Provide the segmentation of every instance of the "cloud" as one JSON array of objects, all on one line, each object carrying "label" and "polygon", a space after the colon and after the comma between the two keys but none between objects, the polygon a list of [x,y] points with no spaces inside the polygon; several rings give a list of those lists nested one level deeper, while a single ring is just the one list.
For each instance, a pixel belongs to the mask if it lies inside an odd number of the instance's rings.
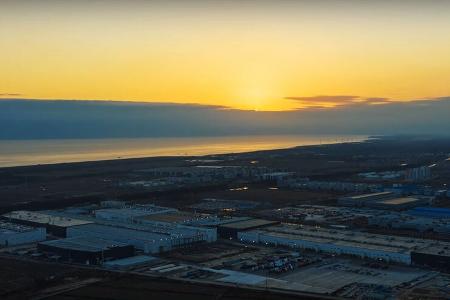
[{"label": "cloud", "polygon": [[308,97],[302,96],[293,96],[285,97],[285,99],[290,100],[294,100],[300,103],[301,108],[306,108],[329,107],[333,107],[343,105],[350,103],[353,103],[359,99],[359,96],[349,95],[319,95],[317,96]]},{"label": "cloud", "polygon": [[0,93],[0,97],[20,97],[25,95],[18,93]]},{"label": "cloud", "polygon": [[375,102],[390,102],[392,101],[388,98],[378,97],[371,97],[363,99],[365,103],[370,102],[368,103]]},{"label": "cloud", "polygon": [[382,97],[364,97],[353,95],[320,95],[318,96],[313,96],[309,97],[301,96],[293,96],[285,97],[285,99],[298,101],[300,105],[299,109],[306,108],[310,109],[325,108],[332,108],[345,106],[370,105],[374,105],[387,104],[392,102],[391,99]]},{"label": "cloud", "polygon": [[355,100],[359,98],[359,96],[349,95],[330,95],[332,96],[326,95],[318,95],[320,96],[304,97],[300,96],[300,97],[296,96],[292,97],[285,97],[285,99],[301,101],[323,102],[346,102]]}]

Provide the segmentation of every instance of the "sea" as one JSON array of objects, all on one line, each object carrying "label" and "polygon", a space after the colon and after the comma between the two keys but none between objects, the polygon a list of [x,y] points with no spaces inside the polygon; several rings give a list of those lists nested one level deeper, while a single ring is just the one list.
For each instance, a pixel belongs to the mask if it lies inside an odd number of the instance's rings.
[{"label": "sea", "polygon": [[106,160],[164,156],[197,156],[230,153],[237,153],[264,150],[292,148],[297,146],[366,141],[369,136],[353,135],[288,135],[260,136],[236,136],[214,137],[138,138],[92,139],[66,139],[32,140],[0,140],[0,167],[7,167],[62,163]]}]

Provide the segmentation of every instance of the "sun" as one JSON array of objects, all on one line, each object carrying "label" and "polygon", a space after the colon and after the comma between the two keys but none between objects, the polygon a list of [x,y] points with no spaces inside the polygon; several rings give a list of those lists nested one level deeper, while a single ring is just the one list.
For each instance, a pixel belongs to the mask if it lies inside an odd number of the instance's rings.
[{"label": "sun", "polygon": [[267,82],[261,83],[248,84],[238,89],[237,90],[234,97],[235,105],[232,106],[242,109],[258,111],[277,110],[286,110],[286,105],[288,101],[285,101],[280,93],[269,84]]}]

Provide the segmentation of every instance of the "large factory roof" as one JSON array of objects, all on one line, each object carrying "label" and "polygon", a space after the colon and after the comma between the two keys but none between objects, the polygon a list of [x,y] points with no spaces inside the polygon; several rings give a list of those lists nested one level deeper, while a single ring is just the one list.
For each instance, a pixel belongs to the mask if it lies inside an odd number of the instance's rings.
[{"label": "large factory roof", "polygon": [[234,229],[239,230],[244,230],[248,228],[254,228],[258,227],[274,225],[278,223],[277,221],[273,221],[261,219],[251,219],[247,220],[244,220],[236,222],[229,223],[221,225],[219,226],[226,228]]},{"label": "large factory roof", "polygon": [[100,214],[117,215],[119,215],[125,217],[136,217],[148,215],[150,213],[154,213],[151,211],[138,209],[130,208],[122,208],[118,209],[114,208],[109,208],[107,209],[102,209],[95,211],[96,216],[100,216]]},{"label": "large factory roof", "polygon": [[[300,240],[313,242],[317,243],[328,244],[332,244],[338,246],[348,247],[369,249],[377,251],[381,251],[397,253],[402,253],[406,251],[403,248],[386,245],[371,244],[359,242],[345,241],[336,240],[332,238],[321,237],[309,236],[301,236],[294,234],[285,233],[277,232],[269,232],[270,236],[285,238],[291,240]],[[267,234],[268,232],[261,231],[259,232]]]},{"label": "large factory roof", "polygon": [[60,216],[56,216],[39,212],[29,211],[13,211],[3,215],[4,218],[12,220],[22,221],[45,225],[46,224],[53,225],[61,227],[69,227],[79,225],[93,223],[89,221],[72,218]]},{"label": "large factory roof", "polygon": [[[298,225],[293,225],[283,224],[283,225],[264,228],[259,230],[258,232],[271,235],[280,236],[280,234],[284,237],[291,239],[306,240],[312,240],[335,244],[355,247],[359,248],[382,249],[386,251],[403,253],[427,248],[432,246],[435,241],[427,240],[385,235],[365,233],[361,232],[345,230],[337,230]],[[450,243],[442,242],[443,247],[450,247]]]},{"label": "large factory roof", "polygon": [[140,240],[148,242],[154,242],[158,240],[169,239],[172,237],[168,234],[166,234],[141,230],[128,228],[111,226],[105,225],[89,224],[73,227],[73,229],[78,230],[82,230],[90,233],[94,233],[107,236],[109,237],[113,236],[119,238],[124,238],[129,239]]},{"label": "large factory roof", "polygon": [[203,219],[206,217],[204,216],[188,212],[183,212],[178,211],[174,212],[170,212],[162,214],[156,214],[144,216],[139,218],[139,219],[143,220],[161,222],[177,223],[181,223]]},{"label": "large factory roof", "polygon": [[71,237],[73,238],[68,238],[48,241],[42,242],[40,244],[59,248],[63,249],[79,251],[90,252],[99,252],[107,250],[112,248],[129,246],[128,244],[122,243],[115,241],[104,239],[85,237]]},{"label": "large factory roof", "polygon": [[172,212],[176,211],[176,209],[151,205],[136,205],[136,206],[125,208],[113,208],[101,209],[96,211],[96,215],[99,214],[105,214],[114,215],[133,218],[133,217],[137,217],[155,214]]}]

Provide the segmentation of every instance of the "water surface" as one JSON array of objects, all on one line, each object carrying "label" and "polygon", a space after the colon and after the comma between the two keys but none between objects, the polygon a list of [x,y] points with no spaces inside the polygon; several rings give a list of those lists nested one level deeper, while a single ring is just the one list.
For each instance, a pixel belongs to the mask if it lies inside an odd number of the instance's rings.
[{"label": "water surface", "polygon": [[330,143],[352,142],[365,140],[368,136],[315,136],[286,135],[282,136],[259,136],[215,137],[171,138],[135,138],[113,139],[66,139],[44,140],[0,140],[0,167],[17,166],[71,162],[91,161],[127,158],[134,158],[164,156],[189,156],[244,152],[262,150],[289,148],[297,146]]}]

